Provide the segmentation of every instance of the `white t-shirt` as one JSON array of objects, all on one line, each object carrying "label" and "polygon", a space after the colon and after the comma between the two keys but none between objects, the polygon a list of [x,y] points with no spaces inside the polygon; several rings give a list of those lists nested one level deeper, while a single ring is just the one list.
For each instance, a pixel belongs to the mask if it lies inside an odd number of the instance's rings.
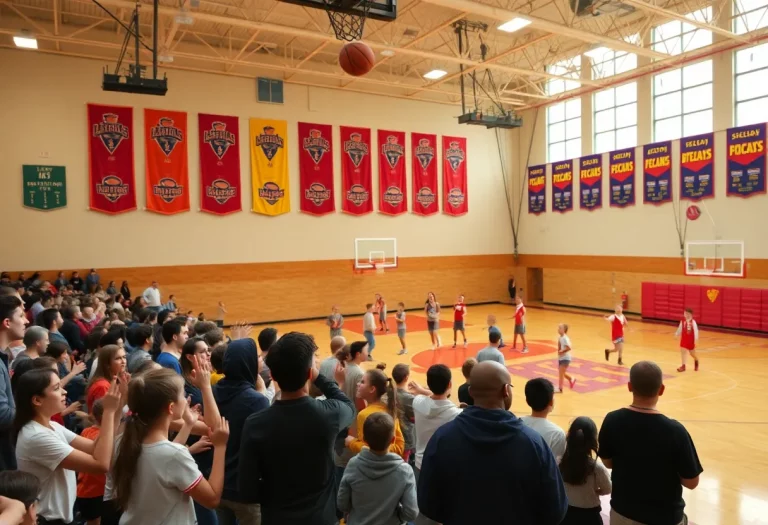
[{"label": "white t-shirt", "polygon": [[566,448],[566,434],[560,427],[544,418],[529,416],[524,416],[520,418],[526,426],[534,430],[542,436],[552,451],[555,457],[559,459],[563,456]]},{"label": "white t-shirt", "polygon": [[74,521],[73,510],[76,497],[77,481],[75,471],[59,468],[60,463],[75,450],[70,444],[77,435],[55,422],[51,422],[49,428],[31,420],[20,430],[16,448],[16,457],[19,470],[33,474],[40,480],[41,488],[39,498],[38,515],[48,520],[63,520],[66,524]]},{"label": "white t-shirt", "polygon": [[156,307],[161,306],[161,297],[159,289],[154,288],[150,286],[143,293],[143,297],[147,303],[147,306]]},{"label": "white t-shirt", "polygon": [[[560,337],[558,342],[559,346],[559,352],[565,349],[566,347],[571,348],[571,342],[567,334],[565,334]],[[571,361],[572,359],[571,354],[571,350],[563,354],[558,353],[558,361]]]},{"label": "white t-shirt", "polygon": [[187,448],[181,445],[165,440],[149,445],[143,445],[142,452],[138,458],[136,474],[133,481],[130,501],[120,520],[120,525],[187,525],[196,523],[194,504],[189,492],[199,484],[203,477]]},{"label": "white t-shirt", "polygon": [[376,324],[374,316],[372,312],[367,312],[363,317],[363,325],[364,331],[368,331],[373,332],[376,330]]}]

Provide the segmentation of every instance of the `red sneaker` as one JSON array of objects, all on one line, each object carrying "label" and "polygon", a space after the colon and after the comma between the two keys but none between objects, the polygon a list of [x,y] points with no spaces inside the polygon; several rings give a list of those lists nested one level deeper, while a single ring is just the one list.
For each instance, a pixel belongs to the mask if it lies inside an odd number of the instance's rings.
[{"label": "red sneaker", "polygon": [[677,372],[685,372],[686,370],[686,366],[684,365],[680,366],[682,367],[677,368]]},{"label": "red sneaker", "polygon": [[569,381],[570,383],[570,388],[573,389],[575,384],[576,384],[576,379],[574,378]]},{"label": "red sneaker", "polygon": [[695,371],[698,371],[699,369],[699,361],[697,360],[695,360]]}]

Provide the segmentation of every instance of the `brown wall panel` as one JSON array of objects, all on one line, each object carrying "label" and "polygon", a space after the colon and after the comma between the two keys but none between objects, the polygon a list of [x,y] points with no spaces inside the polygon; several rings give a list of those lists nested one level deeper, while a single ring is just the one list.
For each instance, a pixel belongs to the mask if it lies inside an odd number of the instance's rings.
[{"label": "brown wall panel", "polygon": [[[507,280],[513,273],[514,260],[511,255],[464,256],[399,258],[399,268],[387,271],[382,275],[368,273],[361,275],[353,273],[352,260],[339,260],[180,266],[176,267],[142,267],[98,269],[104,287],[111,279],[119,284],[128,279],[133,296],[139,295],[154,280],[158,280],[164,302],[170,294],[175,294],[179,306],[197,313],[203,310],[209,318],[215,317],[217,301],[222,300],[228,309],[227,323],[239,320],[258,322],[317,317],[329,314],[331,305],[338,304],[343,314],[362,314],[366,302],[372,302],[375,292],[383,294],[390,310],[395,310],[397,302],[403,301],[409,309],[422,305],[428,292],[432,290],[443,304],[453,304],[457,293],[464,293],[469,303],[500,301],[507,297]],[[44,277],[53,280],[58,272],[44,272]],[[88,270],[80,270],[83,278]],[[68,277],[72,270],[65,270]]]}]

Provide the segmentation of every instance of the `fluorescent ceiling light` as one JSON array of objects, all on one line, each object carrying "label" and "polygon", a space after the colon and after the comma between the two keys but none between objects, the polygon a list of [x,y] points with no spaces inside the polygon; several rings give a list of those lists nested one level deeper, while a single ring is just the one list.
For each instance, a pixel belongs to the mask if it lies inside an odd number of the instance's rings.
[{"label": "fluorescent ceiling light", "polygon": [[175,23],[179,25],[191,25],[194,23],[194,19],[183,6],[179,11],[174,18]]},{"label": "fluorescent ceiling light", "polygon": [[395,53],[394,51],[389,49],[385,49],[380,52],[381,55],[387,57],[391,57],[395,55]]},{"label": "fluorescent ceiling light", "polygon": [[17,47],[21,48],[32,49],[38,49],[38,43],[36,38],[26,35],[13,36],[14,43]]},{"label": "fluorescent ceiling light", "polygon": [[424,78],[432,80],[436,80],[441,78],[447,74],[447,72],[442,70],[436,69],[430,71],[423,75]]},{"label": "fluorescent ceiling light", "polygon": [[521,18],[517,17],[497,27],[498,30],[510,33],[517,31],[531,24],[531,21]]}]

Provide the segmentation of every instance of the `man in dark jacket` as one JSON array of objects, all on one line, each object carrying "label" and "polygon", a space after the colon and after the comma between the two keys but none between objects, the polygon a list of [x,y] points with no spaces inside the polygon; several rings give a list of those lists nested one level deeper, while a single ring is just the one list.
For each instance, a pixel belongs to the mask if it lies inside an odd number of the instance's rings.
[{"label": "man in dark jacket", "polygon": [[558,525],[565,516],[568,504],[561,476],[553,454],[541,436],[524,425],[522,421],[509,411],[512,399],[511,377],[506,368],[495,361],[486,361],[476,365],[471,372],[470,391],[475,403],[452,421],[439,428],[429,441],[424,455],[418,483],[418,503],[422,514],[444,525],[467,525],[476,523],[487,525]]},{"label": "man in dark jacket", "polygon": [[230,433],[225,462],[225,479],[221,502],[217,512],[220,523],[235,523],[235,519],[241,525],[259,525],[261,521],[259,504],[248,503],[248,498],[239,497],[238,485],[240,454],[240,446],[243,427],[248,417],[269,407],[269,401],[257,388],[264,389],[263,381],[258,381],[258,351],[255,343],[250,337],[230,342],[224,355],[223,368],[225,376],[213,387],[214,395],[222,417],[226,418],[230,426]]},{"label": "man in dark jacket", "polygon": [[61,312],[63,319],[63,323],[59,331],[64,337],[72,350],[80,353],[80,355],[84,355],[85,351],[85,345],[81,337],[80,328],[77,323],[77,319],[81,316],[79,306],[66,306]]},{"label": "man in dark jacket", "polygon": [[[339,389],[334,381],[319,374],[315,360],[316,346],[312,337],[306,334],[291,332],[279,339],[269,350],[267,361],[274,379],[281,388],[281,398],[268,408],[250,416],[244,426],[240,448],[239,488],[241,497],[252,503],[261,503],[262,525],[333,525],[337,523],[336,512],[335,473],[332,446],[339,431],[352,424],[354,417],[354,405]],[[312,381],[326,398],[321,402],[308,396],[308,381]],[[340,364],[334,373],[339,384],[343,384],[345,376]]]}]

